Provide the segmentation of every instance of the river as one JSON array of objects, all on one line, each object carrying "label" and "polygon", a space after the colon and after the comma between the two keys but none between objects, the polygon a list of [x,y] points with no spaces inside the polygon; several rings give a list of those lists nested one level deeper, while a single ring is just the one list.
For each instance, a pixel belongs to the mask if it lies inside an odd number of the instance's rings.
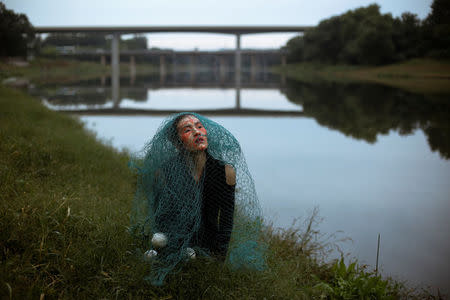
[{"label": "river", "polygon": [[[168,75],[163,78],[157,74],[151,76],[132,78],[121,78],[120,96],[113,100],[109,80],[104,78],[63,85],[42,85],[31,90],[32,94],[40,96],[48,107],[75,113],[102,141],[120,149],[126,148],[132,152],[138,152],[153,135],[161,122],[171,111],[207,111],[207,115],[231,131],[241,143],[266,218],[279,227],[288,228],[296,218],[307,218],[317,206],[323,219],[318,226],[321,232],[350,238],[354,241],[340,244],[343,253],[375,268],[378,233],[381,237],[379,267],[383,275],[409,281],[413,285],[431,286],[448,292],[450,284],[450,139],[450,95],[419,95],[384,86],[364,84],[343,84],[319,82],[297,82],[269,73],[243,74],[240,86],[235,87],[232,75],[222,77],[210,72],[196,73],[195,80],[187,74]],[[337,251],[331,257],[339,256]]]}]

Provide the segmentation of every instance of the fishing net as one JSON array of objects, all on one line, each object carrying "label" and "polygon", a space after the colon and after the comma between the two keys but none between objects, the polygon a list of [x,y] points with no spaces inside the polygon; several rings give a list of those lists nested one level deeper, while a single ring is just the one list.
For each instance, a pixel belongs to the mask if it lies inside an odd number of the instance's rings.
[{"label": "fishing net", "polygon": [[154,137],[146,144],[142,156],[133,160],[132,165],[138,172],[137,190],[132,208],[131,231],[141,243],[143,258],[151,265],[148,279],[155,285],[162,285],[166,275],[179,269],[183,262],[202,255],[212,257],[224,262],[234,268],[263,269],[265,265],[265,247],[260,237],[262,225],[261,212],[252,177],[249,172],[239,143],[231,133],[216,122],[195,113],[182,113],[170,117],[161,124]]}]

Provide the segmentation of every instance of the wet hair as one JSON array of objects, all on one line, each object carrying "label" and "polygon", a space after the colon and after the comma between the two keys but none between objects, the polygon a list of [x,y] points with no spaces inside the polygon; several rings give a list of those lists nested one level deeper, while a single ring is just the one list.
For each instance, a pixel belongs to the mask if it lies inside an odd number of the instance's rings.
[{"label": "wet hair", "polygon": [[167,133],[168,134],[168,138],[172,143],[172,144],[178,148],[183,147],[184,147],[182,142],[179,136],[178,131],[178,125],[181,120],[187,116],[191,116],[196,118],[196,116],[192,114],[188,113],[187,113],[177,116],[169,129]]}]

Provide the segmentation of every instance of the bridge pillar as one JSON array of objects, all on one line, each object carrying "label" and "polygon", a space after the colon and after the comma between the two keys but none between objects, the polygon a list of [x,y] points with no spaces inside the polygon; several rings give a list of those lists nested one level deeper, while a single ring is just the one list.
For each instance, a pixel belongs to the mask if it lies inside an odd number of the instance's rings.
[{"label": "bridge pillar", "polygon": [[131,77],[135,77],[136,75],[136,67],[135,58],[132,54],[132,56],[130,56],[130,66],[129,64],[130,71],[130,75]]},{"label": "bridge pillar", "polygon": [[215,75],[214,75],[216,78],[216,74],[217,74],[219,70],[218,71],[219,65],[219,56],[217,55],[213,55],[212,58],[212,68]]},{"label": "bridge pillar", "polygon": [[262,56],[263,62],[263,80],[266,81],[267,81],[268,77],[267,75],[268,73],[267,59],[265,55]]},{"label": "bridge pillar", "polygon": [[191,55],[190,60],[190,77],[191,83],[192,85],[195,81],[196,64],[196,59],[195,55]]},{"label": "bridge pillar", "polygon": [[165,75],[166,71],[165,57],[164,55],[160,55],[160,60],[159,58],[160,64],[160,73],[163,77]]},{"label": "bridge pillar", "polygon": [[241,102],[240,95],[241,94],[240,91],[241,90],[240,86],[237,86],[236,89],[236,104],[235,108],[238,110],[240,110],[241,107],[240,102]]},{"label": "bridge pillar", "polygon": [[106,59],[105,55],[101,55],[100,60],[101,65],[104,66],[106,65]]},{"label": "bridge pillar", "polygon": [[257,56],[253,55],[251,57],[251,81],[254,82],[255,80],[257,69],[257,62],[256,57]]},{"label": "bridge pillar", "polygon": [[113,36],[112,43],[111,56],[112,78],[112,97],[114,105],[114,107],[118,107],[120,102],[120,55],[119,51],[120,35],[119,33],[114,33]]},{"label": "bridge pillar", "polygon": [[165,81],[166,71],[165,57],[164,55],[160,55],[160,85],[163,85]]},{"label": "bridge pillar", "polygon": [[220,56],[219,59],[219,73],[220,81],[222,84],[225,80],[226,76],[226,60],[224,56]]},{"label": "bridge pillar", "polygon": [[283,54],[281,56],[281,64],[284,68],[286,65],[286,56],[287,55]]},{"label": "bridge pillar", "polygon": [[235,72],[236,92],[236,109],[240,110],[240,98],[241,78],[241,42],[240,37],[241,39],[241,34],[237,33],[239,34],[236,34],[236,43],[235,64]]},{"label": "bridge pillar", "polygon": [[178,70],[177,69],[177,60],[175,52],[172,55],[172,73],[173,81],[175,84],[177,80],[176,79]]},{"label": "bridge pillar", "polygon": [[241,77],[240,79],[241,71],[241,34],[237,33],[239,34],[236,34],[236,41],[235,60],[235,76],[236,84],[239,85],[240,85]]}]

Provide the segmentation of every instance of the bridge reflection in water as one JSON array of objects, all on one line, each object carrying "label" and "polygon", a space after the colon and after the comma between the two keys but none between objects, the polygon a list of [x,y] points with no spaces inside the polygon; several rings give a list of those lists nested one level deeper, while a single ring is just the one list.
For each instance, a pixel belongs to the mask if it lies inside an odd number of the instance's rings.
[{"label": "bridge reflection in water", "polygon": [[[236,80],[235,73],[232,68],[226,70],[201,66],[197,66],[194,70],[191,68],[179,69],[175,72],[161,72],[145,76],[137,76],[123,77],[118,80],[113,80],[105,77],[95,80],[80,82],[55,89],[41,89],[35,93],[45,97],[45,104],[52,109],[73,114],[86,115],[140,115],[163,116],[186,110],[179,107],[169,108],[165,107],[157,108],[150,98],[152,94],[171,91],[170,99],[164,99],[167,103],[174,100],[175,96],[185,100],[184,94],[190,93],[190,101],[195,102],[195,94],[199,95],[201,105],[192,110],[210,116],[245,116],[302,117],[303,113],[301,105],[289,103],[284,97],[279,97],[284,104],[278,105],[274,99],[269,107],[263,108],[258,106],[250,108],[242,105],[241,96],[242,91],[251,91],[257,94],[260,89],[265,95],[272,93],[281,95],[286,86],[285,78],[271,73],[262,67],[258,70],[251,68],[247,71],[242,71],[239,80]],[[229,101],[222,102],[216,98],[223,93],[227,93],[227,100],[234,98],[234,104]],[[205,95],[210,95],[212,99],[205,99]],[[234,97],[230,94],[234,93]]]}]

